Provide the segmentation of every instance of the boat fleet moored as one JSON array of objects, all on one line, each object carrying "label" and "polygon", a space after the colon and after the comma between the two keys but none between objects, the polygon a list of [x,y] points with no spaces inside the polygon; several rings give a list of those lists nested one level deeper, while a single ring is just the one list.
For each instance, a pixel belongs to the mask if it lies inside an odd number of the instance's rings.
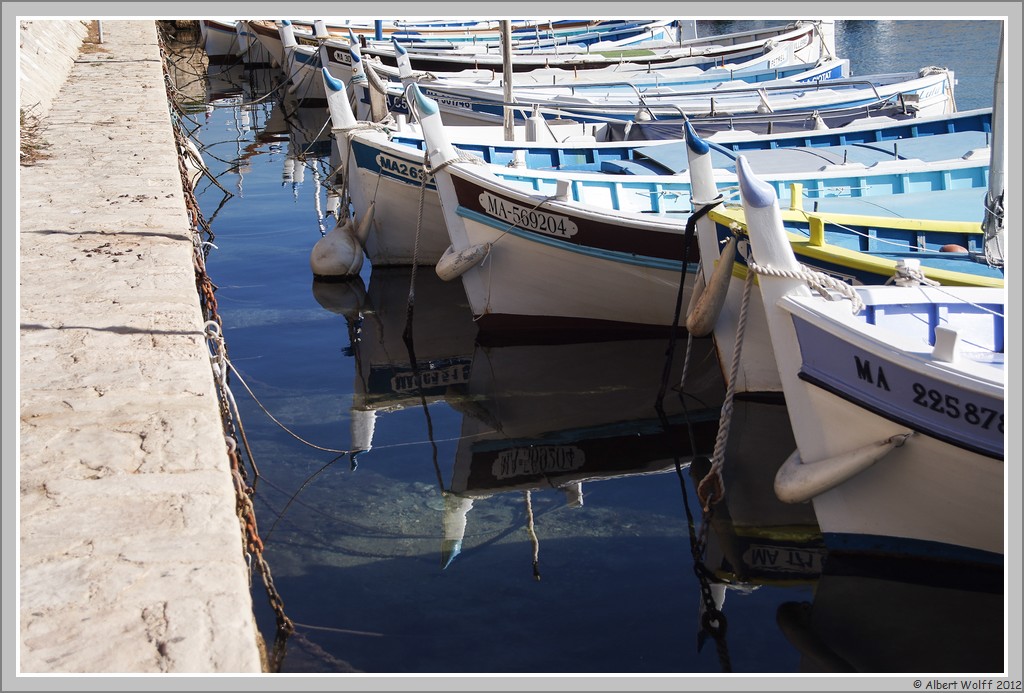
[{"label": "boat fleet moored", "polygon": [[383,21],[374,26],[316,21],[203,23],[212,62],[265,59],[286,73],[292,96],[322,110],[333,134],[334,157],[344,178],[338,223],[311,252],[311,270],[319,280],[358,275],[366,258],[373,268],[431,265],[439,278],[461,284],[478,333],[500,334],[611,333],[650,337],[687,330],[715,353],[730,395],[784,395],[796,446],[775,477],[775,492],[784,502],[811,502],[828,551],[877,556],[904,555],[989,565],[1003,562],[1005,289],[1003,277],[1002,72],[997,68],[994,108],[957,112],[952,70],[927,66],[915,72],[850,77],[850,62],[835,53],[834,22],[816,19],[758,31],[698,38],[688,22],[544,22],[461,24],[438,21],[415,25]]}]

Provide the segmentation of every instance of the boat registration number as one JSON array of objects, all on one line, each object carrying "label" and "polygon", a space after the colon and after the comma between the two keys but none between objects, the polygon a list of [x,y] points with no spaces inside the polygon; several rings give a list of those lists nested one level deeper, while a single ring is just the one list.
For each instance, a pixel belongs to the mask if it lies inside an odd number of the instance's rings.
[{"label": "boat registration number", "polygon": [[479,198],[481,208],[489,215],[507,222],[520,228],[563,238],[570,238],[578,232],[578,226],[566,216],[524,207],[507,200],[494,196],[484,191]]},{"label": "boat registration number", "polygon": [[425,389],[468,383],[471,368],[469,364],[455,364],[447,367],[432,369],[424,369],[419,371],[418,375],[412,371],[398,373],[391,379],[391,387],[394,392],[411,392],[421,388]]},{"label": "boat registration number", "polygon": [[572,472],[581,468],[585,463],[585,454],[580,448],[571,445],[549,446],[537,446],[515,448],[501,452],[492,465],[492,473],[495,478],[501,480],[520,477],[530,477]]},{"label": "boat registration number", "polygon": [[380,152],[376,158],[376,162],[380,170],[389,172],[395,176],[403,178],[418,183],[422,182],[424,172],[422,166],[418,164],[413,164],[393,158]]}]

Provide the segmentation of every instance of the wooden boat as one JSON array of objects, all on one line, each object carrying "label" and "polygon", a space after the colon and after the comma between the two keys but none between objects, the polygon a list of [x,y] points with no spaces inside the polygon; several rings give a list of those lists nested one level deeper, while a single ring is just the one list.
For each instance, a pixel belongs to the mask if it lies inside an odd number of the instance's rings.
[{"label": "wooden boat", "polygon": [[[800,262],[850,284],[904,283],[912,273],[914,281],[964,286],[1004,286],[1001,224],[984,227],[990,210],[1001,207],[991,201],[1001,199],[1001,122],[994,108],[986,132],[987,147],[970,156],[990,159],[983,177],[987,190],[978,190],[976,185],[920,186],[909,176],[887,195],[815,200],[806,205],[794,194],[781,218]],[[688,327],[701,335],[712,329],[726,375],[735,391],[746,393],[780,393],[782,388],[760,300],[744,303],[746,270],[743,252],[732,254],[745,243],[743,210],[735,206],[718,206],[696,224],[702,260],[702,281],[717,286],[687,320]],[[722,187],[723,172],[714,173],[710,149],[717,146],[702,141],[688,128],[688,150],[694,199],[707,202],[715,201]],[[906,153],[913,151],[914,141],[898,140],[890,144]],[[1001,105],[1001,91],[997,81],[995,104]],[[741,332],[739,326],[741,312],[746,318]],[[734,181],[733,173],[723,174]],[[735,235],[736,243],[726,242]]]},{"label": "wooden boat", "polygon": [[[661,81],[661,74],[620,80],[573,81],[561,88],[618,92],[618,99],[591,96],[569,97],[569,110],[596,100],[615,112],[610,114],[584,108],[588,113],[565,112],[511,96],[503,86],[501,98],[492,93],[481,101],[474,95],[475,85],[435,88],[436,79],[425,79],[421,87],[444,107],[448,125],[523,122],[540,118],[608,124],[623,139],[678,138],[685,120],[699,120],[703,130],[740,130],[768,134],[842,127],[870,117],[908,117],[955,112],[950,72],[928,67],[916,73],[878,75],[855,81],[835,79],[846,72],[845,60],[825,59],[806,71],[778,79],[756,71],[727,82],[707,82],[684,67],[674,67],[665,75],[674,75],[676,87]],[[345,64],[339,64],[334,50],[324,43],[321,47],[321,61],[334,76],[340,73],[354,94],[357,117],[377,121],[389,116],[409,117],[405,89],[414,74],[406,61],[400,60],[399,74],[406,76],[402,85],[380,79],[376,69],[367,69],[359,48],[350,44]],[[743,112],[732,113],[715,100],[730,101]],[[773,99],[782,96],[777,110],[769,100],[769,89]],[[815,82],[817,87],[808,87],[804,82]]]},{"label": "wooden boat", "polygon": [[1002,564],[1004,548],[1004,363],[1005,291],[1001,288],[910,286],[853,287],[800,267],[784,229],[774,188],[756,177],[741,156],[738,172],[755,272],[797,447],[775,478],[775,493],[787,503],[811,500],[829,551],[883,555],[912,555],[967,563]]},{"label": "wooden boat", "polygon": [[[300,101],[309,104],[321,102],[325,98],[323,82],[320,76],[320,67],[331,63],[328,56],[332,53],[328,40],[322,37],[305,46],[300,40],[302,35],[297,33],[293,24],[286,20],[277,25],[279,40],[274,42],[264,33],[259,34],[266,50],[275,50],[275,55],[280,54],[280,64],[292,84],[290,90]],[[358,51],[356,36],[350,31],[345,53]],[[323,37],[327,35],[324,23],[317,21],[317,36]],[[828,72],[835,73],[845,70],[845,65],[830,66]],[[353,66],[358,63],[359,58],[353,58]],[[823,73],[824,69],[818,68],[815,73]],[[397,39],[393,39],[395,46],[400,45]]]},{"label": "wooden boat", "polygon": [[[363,46],[390,45],[394,40],[419,50],[443,50],[463,46],[472,46],[478,49],[494,49],[501,40],[501,19],[469,20],[450,18],[409,20],[380,20],[372,22],[288,19],[296,28],[301,42],[311,39],[330,37],[348,38],[352,34]],[[627,19],[560,19],[548,20],[526,19],[508,20],[513,48],[552,48],[593,43],[604,37],[614,39],[642,33],[656,27],[671,31],[673,41],[678,37],[675,20]]]},{"label": "wooden boat", "polygon": [[[580,71],[575,65],[564,68],[546,66],[516,73],[515,82],[525,85],[571,84],[578,88],[597,89],[600,82],[608,88],[620,88],[625,84],[630,93],[660,91],[674,88],[696,88],[696,84],[704,84],[706,88],[727,88],[723,82],[750,83],[787,78],[799,81],[833,79],[848,75],[848,62],[834,57],[834,51],[821,40],[807,44],[787,39],[778,43],[768,42],[763,51],[744,53],[741,61],[723,62],[708,70],[705,63],[698,67],[690,54],[654,67],[621,60],[611,62],[605,67]],[[368,105],[375,96],[369,92],[370,85],[377,85],[382,94],[389,91],[397,109],[401,110],[402,96],[398,79],[408,82],[413,74],[412,62],[419,49],[405,46],[397,40],[392,41],[396,67],[390,69],[377,59],[367,63],[362,54],[368,50],[353,33],[346,39],[325,39],[304,45],[289,21],[278,25],[279,44],[289,43],[288,52],[299,53],[285,66],[294,80],[307,82],[305,86],[295,85],[302,93],[319,93],[319,74],[310,74],[325,66],[334,77],[347,81],[353,70],[372,69],[371,79],[359,99]],[[419,73],[434,87],[447,84],[456,89],[484,88],[488,83],[500,92],[504,90],[495,70],[489,69],[485,81],[480,79],[481,70],[464,70],[458,74],[458,83],[453,73]],[[509,60],[520,61],[523,55],[510,51]],[[262,34],[269,47],[270,37]],[[471,82],[465,81],[473,75],[478,77]]]},{"label": "wooden boat", "polygon": [[[292,24],[287,20],[278,25],[280,52],[280,66],[290,83],[289,93],[305,105],[326,105],[326,96],[323,79],[315,79],[311,76],[318,74],[321,64],[320,53],[314,49],[304,50],[300,49]],[[269,47],[268,41],[263,40],[264,45]]]},{"label": "wooden boat", "polygon": [[[545,67],[527,71],[511,72],[511,85],[581,85],[599,82],[627,82],[638,86],[646,83],[658,86],[676,81],[714,83],[741,80],[748,83],[793,77],[825,62],[833,63],[836,68],[823,77],[829,79],[848,76],[848,61],[829,54],[816,55],[814,51],[798,52],[792,43],[784,43],[767,49],[763,52],[711,67],[698,67],[685,60],[660,64],[656,67],[629,61],[622,61],[604,68],[581,70],[562,67]],[[396,41],[393,46],[398,67],[386,65],[375,59],[367,61],[365,69],[371,69],[384,81],[455,83],[470,86],[503,87],[506,79],[505,73],[489,69],[466,69],[450,72],[413,70],[407,47]],[[349,48],[339,44],[324,44],[329,50],[323,65],[329,68],[334,76],[343,79],[350,66],[350,56],[344,55]]]},{"label": "wooden boat", "polygon": [[[691,485],[697,491],[687,503],[688,517],[694,525],[694,535],[706,538],[702,547],[691,537],[692,549],[704,549],[695,560],[694,571],[702,581],[700,608],[698,612],[698,650],[705,641],[726,635],[725,621],[716,617],[720,614],[728,620],[729,632],[737,628],[736,616],[742,617],[742,601],[735,604],[739,609],[733,609],[730,593],[742,596],[761,588],[800,588],[813,590],[827,561],[827,551],[811,505],[782,503],[771,491],[774,475],[795,445],[785,403],[735,398],[722,407],[729,417],[722,422],[714,456],[695,460],[688,468]],[[723,491],[705,513],[700,489],[713,488]]]},{"label": "wooden boat", "polygon": [[205,51],[210,65],[222,65],[241,64],[257,67],[270,66],[270,55],[256,38],[242,19],[232,22],[214,19],[201,19],[199,23]]},{"label": "wooden boat", "polygon": [[[514,103],[507,103],[502,91],[494,87],[459,86],[452,83],[420,84],[424,93],[440,104],[449,124],[504,123],[507,105],[519,122],[535,112],[547,118],[569,119],[584,122],[628,122],[636,120],[675,123],[678,127],[687,119],[714,118],[755,122],[769,115],[776,119],[787,115],[802,118],[815,111],[878,109],[888,106],[913,111],[919,115],[935,115],[955,112],[953,71],[938,68],[925,68],[917,72],[890,73],[847,79],[824,79],[826,73],[816,70],[793,77],[760,84],[735,83],[708,85],[682,83],[663,87],[639,89],[630,84],[543,86],[523,86],[515,89]],[[393,113],[406,113],[403,85],[390,83],[383,86],[388,110]],[[370,81],[360,98],[368,103],[371,97],[366,91],[380,86]]]},{"label": "wooden boat", "polygon": [[390,413],[438,402],[469,408],[471,403],[460,404],[465,397],[461,392],[470,377],[477,331],[460,286],[442,281],[426,271],[416,278],[416,306],[411,325],[415,351],[411,353],[403,338],[409,317],[408,304],[410,274],[407,268],[381,268],[372,270],[367,288],[358,275],[345,282],[313,282],[314,297],[323,307],[344,316],[355,367],[354,389],[349,418],[353,462],[371,460],[377,422]]},{"label": "wooden boat", "polygon": [[[1003,267],[990,265],[983,252],[984,236],[982,225],[988,168],[971,185],[960,187],[955,184],[938,189],[925,185],[918,188],[911,176],[884,193],[806,200],[801,190],[790,191],[788,208],[782,212],[782,220],[799,262],[852,285],[890,284],[909,271],[907,262],[913,263],[913,274],[926,282],[955,286],[1004,286]],[[713,209],[696,224],[702,262],[702,281],[716,286],[704,304],[715,308],[693,308],[686,325],[699,336],[713,331],[727,379],[735,367],[735,390],[748,393],[769,393],[782,391],[764,317],[757,300],[744,309],[746,218],[741,206],[728,202]],[[695,200],[711,200],[736,179],[734,174],[714,170],[698,151],[703,148],[696,137],[692,140],[690,177]],[[744,349],[740,360],[733,365],[737,349],[739,316],[744,311],[743,343],[758,345]],[[910,152],[909,141],[896,139],[888,144]],[[715,269],[724,259],[731,269]],[[988,148],[976,151],[984,159]],[[806,184],[822,184],[809,179]]]},{"label": "wooden boat", "polygon": [[[682,40],[674,43],[656,42],[650,47],[643,45],[617,45],[546,48],[533,51],[516,51],[512,61],[512,70],[516,72],[555,67],[581,70],[610,67],[625,61],[651,67],[667,63],[692,65],[704,69],[762,54],[769,46],[791,44],[796,54],[795,60],[808,62],[824,55],[834,55],[834,23],[830,21],[800,21],[793,24],[768,27],[763,29]],[[471,69],[492,69],[499,72],[504,70],[501,52],[492,48],[486,52],[477,50],[460,53],[456,51],[408,51],[412,69],[433,72],[450,72]],[[384,65],[398,67],[398,60],[392,45],[364,47],[365,56],[379,59]],[[332,52],[332,57],[344,62],[348,57],[342,52]]]},{"label": "wooden boat", "polygon": [[[427,272],[415,276],[415,311],[409,312],[410,273],[404,268],[378,268],[371,273],[368,289],[358,276],[347,282],[313,283],[314,297],[326,309],[343,316],[356,369],[350,419],[353,465],[373,464],[375,448],[393,413],[442,403],[461,414],[458,443],[451,454],[437,461],[444,499],[442,565],[448,565],[461,551],[465,532],[488,499],[505,494],[535,491],[562,491],[569,505],[582,505],[589,483],[632,476],[675,472],[677,463],[685,467],[696,454],[710,456],[715,444],[723,386],[715,367],[716,356],[708,339],[693,346],[685,395],[664,403],[662,421],[654,405],[663,374],[663,339],[615,339],[590,342],[576,334],[566,341],[481,341],[460,287]],[[675,384],[681,380],[683,362],[678,359],[667,377]],[[792,517],[800,511],[784,506]]]},{"label": "wooden boat", "polygon": [[[473,55],[486,48],[486,44],[496,45],[500,37],[499,20],[486,20],[482,22],[439,22],[419,24],[389,23],[376,26],[354,23],[339,24],[321,20],[309,22],[251,20],[247,22],[248,29],[269,53],[277,64],[283,65],[284,52],[280,41],[279,26],[286,22],[294,28],[296,41],[301,45],[318,47],[322,42],[339,40],[346,46],[355,40],[371,51],[378,42],[368,39],[380,34],[384,46],[390,47],[392,39],[412,47],[418,45],[425,51],[429,45],[435,49],[428,53],[440,52],[450,54],[459,53]],[[663,40],[670,23],[661,21],[581,20],[558,20],[542,23],[512,20],[512,35],[516,45],[563,52],[570,49],[572,44],[582,46],[616,36],[628,42],[656,37]],[[573,42],[568,48],[565,42]]]},{"label": "wooden boat", "polygon": [[[676,21],[651,19],[635,20],[592,20],[587,24],[576,22],[542,27],[536,24],[526,25],[509,20],[508,45],[513,54],[576,52],[582,49],[593,50],[623,49],[636,45],[665,47],[677,45],[680,39]],[[371,52],[381,51],[387,53],[396,42],[421,57],[426,58],[438,55],[501,55],[503,38],[500,26],[501,20],[497,20],[498,27],[490,32],[471,33],[450,37],[434,36],[404,32],[378,38],[358,34],[357,39],[362,47]]]},{"label": "wooden boat", "polygon": [[[554,172],[481,165],[456,152],[444,130],[436,103],[423,96],[417,85],[410,85],[425,138],[452,249],[438,263],[437,272],[446,272],[461,254],[474,254],[475,262],[458,270],[481,329],[582,325],[663,330],[672,326],[682,270],[696,271],[696,248],[688,257],[684,238],[691,209],[690,180],[683,176],[614,176],[598,173]],[[892,193],[907,176],[934,189],[952,186],[984,188],[986,162],[960,159],[939,163],[892,161],[870,167],[847,164],[809,173],[766,174],[786,196],[793,181],[815,179],[807,194],[815,196]],[[687,301],[693,284],[686,282],[683,301]],[[783,155],[780,149],[766,165]]]},{"label": "wooden boat", "polygon": [[[621,338],[590,341],[577,335],[574,339],[531,342],[516,339],[478,344],[464,395],[474,406],[465,412],[450,474],[445,474],[445,504],[442,564],[447,566],[461,550],[466,530],[473,525],[473,509],[478,514],[502,495],[549,491],[562,494],[569,509],[585,505],[588,488],[628,477],[675,473],[678,465],[684,469],[696,457],[709,457],[714,451],[724,389],[715,368],[715,355],[707,339],[694,345],[684,395],[666,402],[661,416],[654,405],[664,369],[665,341],[659,338]],[[682,375],[682,359],[676,360],[668,377],[676,384]]]},{"label": "wooden boat", "polygon": [[[339,146],[339,161],[348,161],[350,197],[358,219],[373,217],[364,245],[368,257],[374,265],[411,264],[418,231],[418,263],[435,264],[450,244],[434,184],[421,176],[425,146],[419,126],[404,126],[396,130],[369,127],[354,120],[339,83],[334,80],[332,107],[335,141]],[[524,175],[544,180],[564,172],[589,173],[587,185],[629,184],[633,175],[606,179],[598,175],[602,171],[630,174],[646,172],[631,182],[655,179],[664,186],[666,174],[674,174],[672,188],[662,188],[664,197],[690,194],[685,161],[677,152],[685,143],[593,141],[607,134],[606,129],[557,124],[533,130],[533,137],[547,135],[562,142],[531,142],[528,127],[517,126],[515,142],[505,142],[500,128],[444,127],[458,149],[491,163],[495,175],[525,181]],[[850,150],[861,145],[879,160],[886,157],[873,144],[902,136],[966,138],[943,154],[938,142],[927,151],[954,160],[986,142],[988,112],[964,112],[948,119],[920,119],[916,129],[893,121],[875,121],[852,129],[816,131],[802,137],[764,137],[720,134],[714,137],[714,153],[720,167],[733,166],[736,151],[749,151],[758,146],[765,153],[776,147],[808,146],[822,153],[804,152],[804,171],[818,169],[829,155],[834,163],[851,157]],[[780,169],[786,157],[766,157],[765,170]],[[865,170],[854,166],[849,171],[860,176]],[[389,205],[374,205],[376,199],[387,199]],[[980,178],[967,187],[979,189]],[[550,180],[537,186],[554,186]],[[679,214],[690,210],[681,205]],[[826,194],[813,193],[818,200]]]},{"label": "wooden boat", "polygon": [[[884,284],[897,275],[897,267],[902,260],[915,260],[922,277],[948,286],[1004,286],[1004,268],[988,264],[984,257],[984,234],[980,222],[983,212],[984,190],[967,189],[920,193],[910,192],[870,199],[825,200],[818,211],[803,209],[801,195],[790,195],[791,207],[782,212],[783,225],[801,262],[854,285]],[[723,245],[736,233],[745,234],[746,222],[743,210],[731,205],[708,212],[708,216],[715,224],[719,244]],[[870,215],[839,212],[836,208],[853,207],[883,211],[885,214]],[[745,277],[744,260],[739,256],[732,270],[740,281]],[[957,219],[941,219],[944,213]],[[933,219],[922,216],[928,209]]]},{"label": "wooden boat", "polygon": [[[676,93],[680,90],[721,90],[745,88],[752,84],[765,85],[799,83],[841,79],[849,74],[849,60],[831,57],[820,58],[814,54],[799,58],[791,45],[783,44],[759,55],[713,68],[704,69],[686,64],[663,64],[656,68],[625,62],[605,68],[581,71],[562,68],[540,68],[527,72],[512,73],[512,87],[524,87],[528,103],[532,89],[553,87],[563,92],[598,93],[613,91],[639,96]],[[412,70],[407,49],[396,42],[394,46],[398,59],[398,68],[388,68],[377,61],[363,61],[361,47],[350,45],[335,48],[328,42],[320,46],[321,65],[327,67],[334,77],[346,81],[353,70],[371,70],[379,80],[382,92],[392,91],[396,96],[401,89],[398,83],[418,82],[426,88],[487,89],[502,93],[505,87],[503,74],[488,70],[466,70],[451,73],[419,72]],[[298,50],[312,54],[317,48],[299,46]],[[335,56],[340,52],[347,54],[344,62]],[[364,93],[361,98],[365,101],[370,97]]]},{"label": "wooden boat", "polygon": [[[614,93],[621,99],[645,101],[691,93],[748,93],[756,83],[760,88],[790,87],[807,83],[838,81],[849,73],[849,61],[837,58],[817,58],[817,52],[799,54],[789,45],[777,46],[754,58],[714,68],[702,69],[681,61],[652,68],[630,63],[620,63],[610,68],[579,71],[557,68],[543,68],[523,73],[513,73],[514,84],[505,83],[503,76],[488,71],[485,78],[467,79],[466,75],[480,75],[479,70],[450,73],[452,77],[444,78],[435,73],[416,73],[411,69],[407,50],[395,43],[400,65],[394,74],[389,74],[379,65],[364,60],[360,48],[354,44],[346,47],[347,58],[343,63],[335,57],[338,51],[326,43],[320,46],[320,62],[334,76],[348,83],[356,103],[355,109],[359,118],[379,121],[389,114],[409,115],[404,92],[409,83],[416,82],[445,105],[447,122],[477,125],[538,116],[544,111],[550,119],[552,113],[529,102],[530,93],[537,88],[567,90],[592,95]],[[473,92],[478,89],[489,90],[483,102],[460,95],[442,95],[447,90]],[[858,116],[864,117],[885,106],[875,104],[865,109],[852,109]],[[631,119],[603,119],[626,129],[630,128]],[[527,100],[519,101],[513,94],[518,83],[526,93]],[[487,102],[495,93],[501,93],[498,106]],[[774,118],[792,120],[787,112]],[[826,116],[831,118],[830,112],[839,108],[826,109]],[[751,119],[740,114],[741,121]]]}]

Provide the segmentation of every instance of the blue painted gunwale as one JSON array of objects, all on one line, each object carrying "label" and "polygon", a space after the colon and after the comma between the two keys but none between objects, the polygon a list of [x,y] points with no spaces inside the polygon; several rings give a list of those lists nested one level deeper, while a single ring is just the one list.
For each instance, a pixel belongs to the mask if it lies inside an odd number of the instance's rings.
[{"label": "blue painted gunwale", "polygon": [[[908,367],[907,363],[889,358],[878,345],[849,341],[830,332],[797,314],[791,314],[801,353],[800,378],[862,408],[923,434],[957,447],[1000,460],[1004,458],[1004,399],[972,390],[954,381],[938,378]],[[933,325],[944,324],[943,310],[1002,311],[1003,305],[982,306],[980,310],[962,303],[938,304],[932,303],[920,307],[920,314]],[[1004,327],[1002,315],[992,314],[993,328],[997,352],[1002,353]],[[865,313],[870,325],[874,322],[875,311],[870,307]],[[936,393],[941,400],[938,405],[928,393]],[[929,355],[923,349],[919,359],[927,360]],[[915,307],[899,306],[905,314]]]},{"label": "blue painted gunwale", "polygon": [[[924,119],[919,124],[912,121],[839,132],[817,131],[775,138],[756,138],[728,143],[708,142],[713,151],[713,167],[734,170],[735,157],[742,152],[796,147],[822,148],[891,143],[906,139],[973,133],[982,141],[991,132],[991,108],[958,114],[942,120]],[[662,147],[683,148],[686,144],[681,140],[670,145],[638,145],[627,142],[616,145],[609,143],[598,146],[573,145],[564,147],[535,143],[493,143],[455,142],[455,146],[490,163],[505,166],[512,162],[517,150],[526,152],[526,168],[553,171],[607,171],[609,165],[643,158],[645,149]],[[421,137],[392,132],[391,142],[423,152],[426,144]],[[366,145],[357,140],[353,144],[360,168],[381,172],[373,163],[374,155],[366,155]],[[676,165],[673,170],[648,165],[645,172],[651,174],[680,172],[685,169]],[[405,163],[421,163],[422,155],[415,160],[406,157]],[[620,170],[626,174],[638,172],[634,170]]]}]

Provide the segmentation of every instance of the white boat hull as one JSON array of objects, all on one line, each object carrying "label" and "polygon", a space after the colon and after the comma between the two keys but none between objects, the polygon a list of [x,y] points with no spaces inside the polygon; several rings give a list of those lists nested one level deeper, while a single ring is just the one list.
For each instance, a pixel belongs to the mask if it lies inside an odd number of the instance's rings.
[{"label": "white boat hull", "polygon": [[450,243],[436,189],[432,184],[424,191],[419,180],[422,171],[420,167],[382,153],[376,157],[380,168],[370,169],[350,165],[347,169],[353,173],[349,186],[350,197],[357,219],[362,219],[373,204],[373,218],[365,246],[366,255],[373,266],[387,266],[437,263]]},{"label": "white boat hull", "polygon": [[[976,552],[1002,556],[1004,550],[1003,461],[965,450],[923,434],[916,434],[869,468],[813,500],[815,513],[830,550],[950,556],[950,547],[962,547],[964,559],[973,559]],[[823,421],[843,421],[843,426],[831,426],[816,449],[820,460],[833,457],[872,441],[907,431],[905,426],[872,413],[814,385],[807,385],[807,403]]]},{"label": "white boat hull", "polygon": [[[780,499],[811,499],[829,551],[885,556],[910,556],[978,564],[1002,564],[1004,552],[1004,371],[1005,293],[1001,288],[873,286],[855,290],[840,282],[828,283],[824,274],[809,275],[800,267],[782,225],[777,198],[769,185],[755,178],[742,156],[739,161],[740,185],[762,300],[798,452],[782,466],[774,484]],[[829,301],[807,286],[836,294]],[[812,486],[796,487],[813,476]]]},{"label": "white boat hull", "polygon": [[[659,268],[594,255],[557,242],[533,239],[523,232],[465,219],[465,238],[452,237],[455,250],[489,242],[492,250],[485,261],[465,273],[463,279],[471,308],[482,328],[564,326],[665,328],[672,325],[680,278],[679,268]],[[692,282],[690,277],[682,300],[687,303]]]}]

